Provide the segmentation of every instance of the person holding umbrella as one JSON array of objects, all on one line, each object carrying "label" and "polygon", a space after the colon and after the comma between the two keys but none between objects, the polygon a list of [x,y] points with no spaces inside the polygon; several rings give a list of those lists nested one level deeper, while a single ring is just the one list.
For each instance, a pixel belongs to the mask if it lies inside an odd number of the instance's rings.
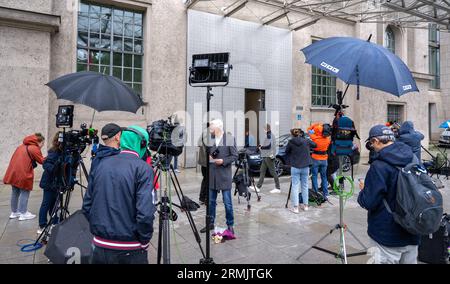
[{"label": "person holding umbrella", "polygon": [[149,138],[148,133],[142,128],[138,126],[132,126],[123,130],[120,141],[121,153],[105,158],[90,175],[88,188],[83,203],[83,211],[89,222],[93,240],[94,248],[91,262],[101,264],[148,264],[148,255],[147,251],[153,232],[154,213],[156,212],[154,188],[153,183],[153,172],[151,168],[142,158],[145,154]]}]

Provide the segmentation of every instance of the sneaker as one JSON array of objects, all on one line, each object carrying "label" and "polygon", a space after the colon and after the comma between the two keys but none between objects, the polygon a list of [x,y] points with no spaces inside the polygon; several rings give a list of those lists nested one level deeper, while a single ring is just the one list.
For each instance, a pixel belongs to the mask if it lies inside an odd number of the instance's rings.
[{"label": "sneaker", "polygon": [[38,234],[36,235],[41,235],[44,230],[44,228],[39,228],[36,233]]},{"label": "sneaker", "polygon": [[290,211],[297,214],[299,213],[299,211],[298,207],[293,207],[295,208],[290,208]]},{"label": "sneaker", "polygon": [[177,169],[173,170],[177,173],[181,173],[181,171]]},{"label": "sneaker", "polygon": [[[200,233],[205,233],[207,231],[207,227],[206,226],[200,230]],[[213,231],[215,227],[214,224],[210,224],[209,230],[212,231]]]},{"label": "sneaker", "polygon": [[20,213],[16,212],[12,212],[9,217],[11,219],[15,219],[20,217]]},{"label": "sneaker", "polygon": [[250,186],[249,189],[252,190],[253,190],[259,193],[261,188],[260,188],[256,186]]},{"label": "sneaker", "polygon": [[37,216],[27,211],[26,213],[22,214],[20,214],[19,221],[21,221],[33,219]]},{"label": "sneaker", "polygon": [[281,193],[281,190],[276,188],[272,190],[271,189],[270,193]]},{"label": "sneaker", "polygon": [[303,205],[302,209],[305,211],[308,211],[309,210],[309,206],[307,205]]}]

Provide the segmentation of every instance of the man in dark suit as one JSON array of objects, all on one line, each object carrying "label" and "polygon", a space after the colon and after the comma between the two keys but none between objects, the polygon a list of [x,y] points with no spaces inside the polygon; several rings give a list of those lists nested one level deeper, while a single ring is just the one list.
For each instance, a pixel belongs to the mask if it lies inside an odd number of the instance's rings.
[{"label": "man in dark suit", "polygon": [[[221,191],[225,208],[226,216],[226,223],[229,230],[234,233],[233,224],[234,226],[234,216],[233,211],[231,190],[232,186],[232,163],[238,159],[238,154],[234,137],[228,133],[224,133],[222,120],[217,119],[210,122],[210,130],[211,138],[208,145],[210,154],[209,161],[209,213],[211,217],[210,230],[214,230],[214,226],[216,211],[216,202],[218,193]],[[206,232],[206,227],[201,230],[202,233]]]}]

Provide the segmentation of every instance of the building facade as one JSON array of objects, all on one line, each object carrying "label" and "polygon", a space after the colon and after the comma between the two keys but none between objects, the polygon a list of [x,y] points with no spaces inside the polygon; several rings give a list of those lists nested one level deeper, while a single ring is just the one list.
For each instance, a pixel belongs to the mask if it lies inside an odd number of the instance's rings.
[{"label": "building facade", "polygon": [[[65,103],[56,99],[55,94],[44,84],[62,75],[83,70],[97,71],[119,77],[138,92],[146,104],[135,114],[120,112],[96,113],[93,126],[100,129],[104,124],[113,121],[121,125],[147,125],[153,121],[166,118],[174,113],[186,111],[190,116],[181,117],[188,128],[188,138],[191,146],[186,147],[181,162],[187,166],[195,166],[195,134],[201,131],[201,118],[193,118],[196,103],[204,107],[205,89],[189,87],[187,79],[192,53],[230,52],[232,68],[229,87],[215,89],[211,107],[219,113],[235,110],[275,111],[279,113],[273,124],[278,134],[284,134],[292,127],[306,127],[314,122],[331,122],[334,111],[327,106],[335,101],[335,91],[345,89],[344,83],[324,72],[304,63],[304,57],[300,50],[314,41],[333,36],[347,36],[366,38],[371,34],[372,41],[385,46],[401,57],[414,74],[420,92],[398,97],[361,87],[361,99],[356,101],[356,87],[350,87],[344,103],[350,106],[346,111],[354,120],[362,139],[367,136],[371,125],[392,120],[412,120],[418,130],[425,135],[424,145],[439,136],[438,123],[450,118],[450,34],[441,32],[436,35],[432,29],[409,29],[377,23],[367,24],[343,22],[325,18],[310,26],[292,32],[276,22],[270,25],[262,25],[249,10],[242,10],[227,19],[208,7],[199,6],[189,10],[183,0],[94,0],[90,1],[70,0],[0,0],[0,106],[0,124],[1,134],[0,172],[3,176],[12,153],[26,135],[41,131],[49,142],[56,132],[55,117],[58,105]],[[74,125],[77,129],[82,122],[91,123],[93,110],[76,104]],[[243,131],[245,122],[233,122],[233,128]],[[262,5],[255,9],[268,9]]]}]

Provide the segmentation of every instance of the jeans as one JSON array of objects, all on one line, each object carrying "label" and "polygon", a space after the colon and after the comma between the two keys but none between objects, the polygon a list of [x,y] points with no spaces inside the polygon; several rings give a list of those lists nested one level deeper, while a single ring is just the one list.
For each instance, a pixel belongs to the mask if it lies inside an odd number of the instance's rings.
[{"label": "jeans", "polygon": [[24,214],[27,212],[27,208],[29,196],[31,191],[18,188],[14,186],[12,186],[11,205],[11,212],[16,213],[20,213]]},{"label": "jeans", "polygon": [[178,156],[174,156],[173,166],[174,170],[177,170],[178,168]]},{"label": "jeans", "polygon": [[327,160],[317,160],[313,159],[312,172],[312,186],[314,191],[318,193],[318,182],[317,177],[318,179],[318,173],[320,173],[321,179],[321,185],[323,192],[324,197],[327,198],[328,194],[328,190],[327,171],[327,167],[328,165]]},{"label": "jeans", "polygon": [[[39,224],[40,228],[44,228],[47,224],[47,215],[51,216],[52,212],[55,206],[58,195],[58,191],[44,190],[43,194],[43,198],[39,212]],[[58,220],[58,218],[53,219],[53,224],[57,224]]]},{"label": "jeans", "polygon": [[91,264],[148,264],[148,252],[145,250],[139,249],[141,250],[128,250],[124,251],[120,250],[112,250],[94,246],[93,253],[91,259]]},{"label": "jeans", "polygon": [[[233,208],[232,201],[231,190],[222,190],[223,203],[224,203],[226,215],[226,223],[229,227],[234,225],[234,221]],[[209,189],[209,203],[211,220],[211,224],[214,224],[216,215],[216,209],[217,201],[216,203],[218,193],[219,192],[213,189]]]},{"label": "jeans", "polygon": [[294,207],[298,207],[299,201],[299,191],[301,187],[302,200],[302,204],[308,205],[309,195],[308,185],[309,167],[299,168],[291,167],[291,175],[292,185],[291,200],[292,204]]},{"label": "jeans", "polygon": [[257,183],[257,187],[260,188],[263,184],[265,176],[267,169],[269,169],[270,174],[274,177],[275,183],[275,187],[280,190],[280,185],[278,176],[276,173],[274,161],[276,160],[269,157],[265,157],[262,162],[260,170],[260,175],[259,179]]}]

